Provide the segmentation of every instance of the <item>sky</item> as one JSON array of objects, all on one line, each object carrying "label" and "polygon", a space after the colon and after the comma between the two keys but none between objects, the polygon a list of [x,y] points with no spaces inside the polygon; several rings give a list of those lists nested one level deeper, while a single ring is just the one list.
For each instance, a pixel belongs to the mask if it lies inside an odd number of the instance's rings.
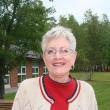
[{"label": "sky", "polygon": [[56,11],[53,15],[57,20],[58,20],[58,19],[60,15],[68,17],[67,16],[70,14],[74,15],[75,19],[79,22],[83,22],[84,20],[84,16],[85,12],[89,9],[91,9],[93,14],[97,14],[100,18],[101,20],[102,14],[106,14],[108,17],[110,21],[110,0],[54,0],[53,2],[49,2],[49,0],[42,0],[44,4],[44,6],[48,7],[46,8],[53,6],[56,10]]}]

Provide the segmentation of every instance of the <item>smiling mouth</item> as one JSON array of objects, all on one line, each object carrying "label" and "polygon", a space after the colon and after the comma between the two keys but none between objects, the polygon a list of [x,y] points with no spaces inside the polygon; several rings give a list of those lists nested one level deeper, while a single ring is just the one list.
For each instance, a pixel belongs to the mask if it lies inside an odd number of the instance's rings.
[{"label": "smiling mouth", "polygon": [[60,67],[60,66],[64,66],[66,64],[63,62],[59,62],[61,63],[53,63],[53,66]]}]

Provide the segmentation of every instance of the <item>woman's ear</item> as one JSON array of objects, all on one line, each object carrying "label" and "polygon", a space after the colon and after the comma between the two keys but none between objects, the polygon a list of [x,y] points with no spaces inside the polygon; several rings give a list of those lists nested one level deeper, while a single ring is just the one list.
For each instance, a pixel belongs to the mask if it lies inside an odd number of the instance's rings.
[{"label": "woman's ear", "polygon": [[74,66],[77,56],[77,52],[75,51],[73,54],[73,66]]},{"label": "woman's ear", "polygon": [[45,64],[45,56],[46,55],[42,54],[42,58]]}]

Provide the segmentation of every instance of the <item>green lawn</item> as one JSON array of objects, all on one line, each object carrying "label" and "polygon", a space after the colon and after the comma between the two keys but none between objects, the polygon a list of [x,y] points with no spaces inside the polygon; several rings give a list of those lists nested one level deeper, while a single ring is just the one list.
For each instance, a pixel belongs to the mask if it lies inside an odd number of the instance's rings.
[{"label": "green lawn", "polygon": [[92,84],[94,88],[96,95],[97,100],[99,108],[99,110],[110,110],[110,81],[94,81]]},{"label": "green lawn", "polygon": [[[108,73],[100,73],[96,72],[98,73],[93,73],[92,76],[92,81],[88,81],[93,87],[95,91],[98,104],[98,106],[99,110],[110,110],[110,72]],[[90,74],[88,73],[74,73],[71,75],[77,78],[77,79],[86,80],[87,80]],[[11,94],[7,94],[5,95],[5,99],[13,99],[15,95],[15,93],[9,93]]]},{"label": "green lawn", "polygon": [[13,93],[11,93],[5,94],[4,98],[6,99],[10,99],[8,100],[13,99],[14,99],[14,98],[16,94],[14,91]]},{"label": "green lawn", "polygon": [[[99,110],[110,110],[110,72],[108,73],[104,73],[96,72],[98,73],[93,73],[91,79],[93,81],[88,81],[93,87],[95,91],[98,105]],[[75,73],[73,74],[72,74],[75,78],[83,80],[87,80],[90,75],[89,73]]]}]

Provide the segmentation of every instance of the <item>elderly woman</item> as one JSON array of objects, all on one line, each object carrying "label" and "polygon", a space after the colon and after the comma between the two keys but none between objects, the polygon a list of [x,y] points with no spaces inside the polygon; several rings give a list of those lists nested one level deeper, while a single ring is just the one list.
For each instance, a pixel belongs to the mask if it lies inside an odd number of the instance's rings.
[{"label": "elderly woman", "polygon": [[79,80],[77,80],[71,77],[69,72],[72,66],[74,66],[77,54],[75,50],[76,48],[76,40],[70,29],[62,27],[63,26],[56,26],[49,31],[43,36],[42,43],[43,59],[48,70],[47,74],[40,77],[35,78],[27,79],[21,83],[21,84],[16,95],[12,109],[13,110],[98,110],[97,108],[97,104],[93,88],[87,83],[83,81]]}]

